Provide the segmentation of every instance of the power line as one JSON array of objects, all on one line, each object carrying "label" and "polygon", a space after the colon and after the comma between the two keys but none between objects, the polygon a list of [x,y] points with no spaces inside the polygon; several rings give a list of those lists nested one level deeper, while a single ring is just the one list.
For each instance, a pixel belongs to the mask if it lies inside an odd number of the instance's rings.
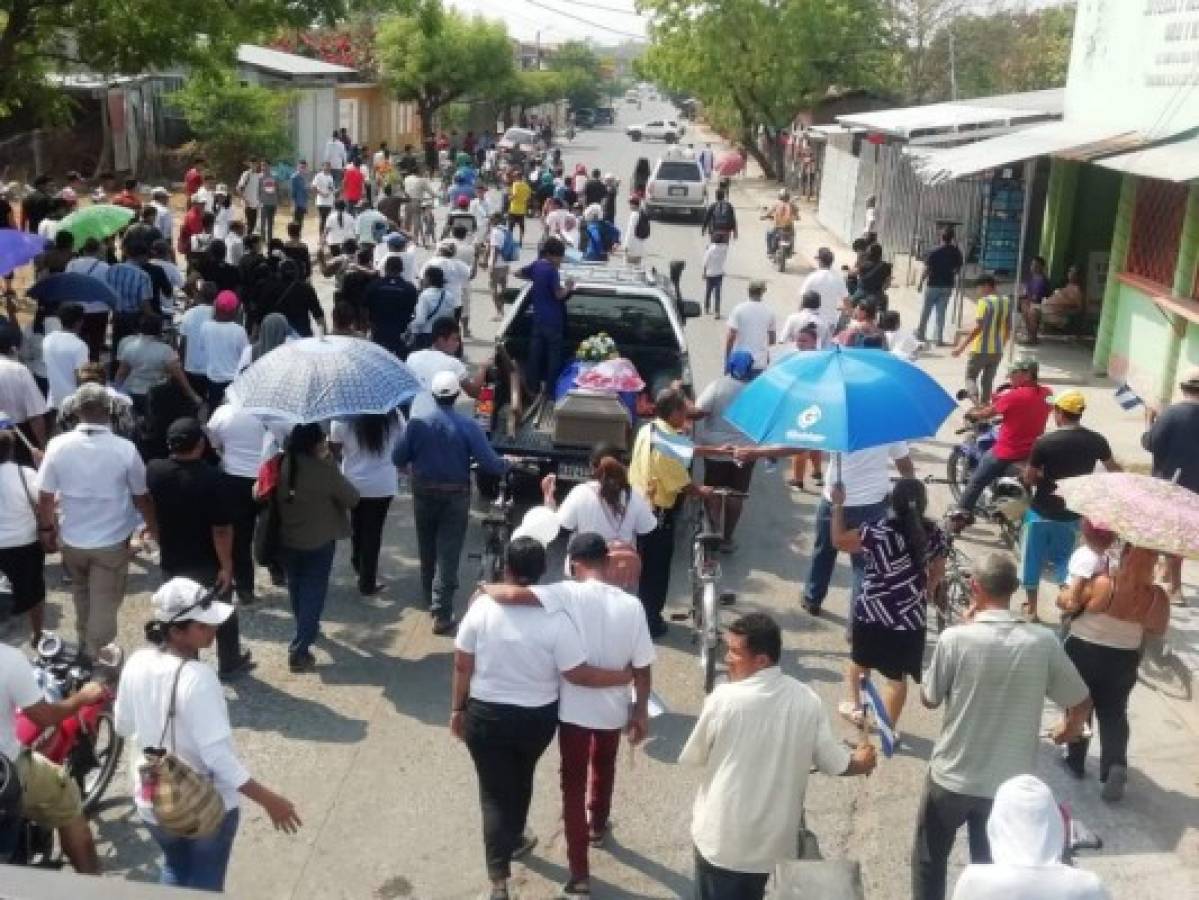
[{"label": "power line", "polygon": [[645,35],[630,32],[604,25],[548,5],[537,0],[522,0],[528,4],[587,26],[620,36],[640,41],[646,41]]},{"label": "power line", "polygon": [[621,14],[640,18],[642,14],[635,9],[621,8],[609,6],[585,0],[559,0],[570,6],[591,9],[603,12]]}]

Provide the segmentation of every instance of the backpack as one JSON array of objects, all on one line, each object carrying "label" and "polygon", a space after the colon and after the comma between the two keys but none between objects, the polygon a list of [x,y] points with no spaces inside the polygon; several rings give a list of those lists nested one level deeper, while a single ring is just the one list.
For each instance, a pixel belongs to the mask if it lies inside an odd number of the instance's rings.
[{"label": "backpack", "polygon": [[504,237],[500,252],[502,259],[508,262],[513,262],[518,260],[520,255],[520,249],[515,239],[511,228],[504,228]]},{"label": "backpack", "polygon": [[731,204],[727,201],[721,201],[714,207],[712,220],[713,230],[727,231],[731,233],[735,224],[735,211]]},{"label": "backpack", "polygon": [[639,211],[636,224],[634,230],[634,235],[637,239],[644,240],[650,238],[651,226],[649,216],[643,211]]}]

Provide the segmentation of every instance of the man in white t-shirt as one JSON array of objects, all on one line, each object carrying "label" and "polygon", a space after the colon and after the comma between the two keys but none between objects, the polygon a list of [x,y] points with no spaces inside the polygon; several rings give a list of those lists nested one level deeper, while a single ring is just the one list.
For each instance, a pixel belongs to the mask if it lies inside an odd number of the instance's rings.
[{"label": "man in white t-shirt", "polygon": [[103,687],[93,681],[63,700],[51,702],[45,698],[32,666],[21,651],[0,642],[0,752],[15,765],[22,788],[22,814],[38,824],[57,829],[62,847],[76,872],[82,874],[100,874],[100,866],[89,824],[82,811],[80,792],[74,779],[64,775],[63,770],[37,752],[23,749],[17,737],[15,717],[18,710],[38,728],[49,729],[78,714],[84,707],[99,702],[103,696]]},{"label": "man in white t-shirt", "polygon": [[177,330],[182,342],[181,354],[185,373],[193,389],[202,396],[206,396],[208,387],[206,374],[207,366],[207,356],[202,336],[203,325],[212,320],[214,315],[213,306],[214,296],[201,293],[198,303],[186,311],[182,316]]},{"label": "man in white t-shirt", "polygon": [[80,337],[84,313],[83,308],[77,304],[67,303],[60,308],[58,316],[61,324],[61,329],[46,335],[42,347],[43,358],[46,368],[48,387],[47,403],[50,409],[59,409],[65,398],[72,394],[78,385],[77,370],[89,360],[88,346]]},{"label": "man in white t-shirt", "polygon": [[438,244],[437,255],[427,260],[421,271],[422,277],[427,268],[436,267],[441,269],[445,277],[444,286],[447,298],[454,309],[461,309],[468,292],[471,275],[470,267],[456,258],[456,243],[452,240],[444,240]]},{"label": "man in white t-shirt", "polygon": [[345,144],[341,140],[338,134],[335,130],[331,138],[326,142],[323,159],[327,171],[330,171],[338,187],[341,183],[347,163],[348,156]]},{"label": "man in white t-shirt", "polygon": [[564,820],[570,878],[563,892],[586,895],[589,888],[588,843],[601,841],[606,836],[621,732],[627,729],[630,744],[640,744],[648,730],[648,706],[655,653],[643,608],[637,598],[603,581],[609,553],[607,543],[597,532],[579,532],[570,539],[567,554],[574,581],[524,587],[509,584],[484,586],[483,591],[498,603],[540,604],[549,612],[564,612],[579,630],[589,665],[609,669],[633,668],[633,702],[626,687],[604,688],[579,687],[562,678],[558,709]]},{"label": "man in white t-shirt", "polygon": [[316,197],[316,204],[318,211],[318,233],[323,234],[326,220],[333,207],[336,198],[337,186],[330,163],[325,162],[320,171],[314,175],[311,186]]},{"label": "man in white t-shirt", "polygon": [[817,251],[816,258],[819,266],[805,278],[800,290],[801,298],[809,292],[816,292],[822,300],[818,312],[829,334],[839,318],[842,304],[848,298],[848,290],[844,277],[838,272],[833,270],[834,256],[830,248],[822,247]]},{"label": "man in white t-shirt", "polygon": [[467,367],[458,357],[462,344],[461,329],[451,317],[443,317],[434,322],[431,333],[432,343],[429,348],[410,352],[404,363],[416,375],[425,391],[430,391],[434,376],[443,371],[451,372],[459,382],[463,392],[470,398],[477,398],[492,359],[483,360],[473,378]]},{"label": "man in white t-shirt", "polygon": [[753,356],[755,374],[764,370],[769,362],[769,347],[776,342],[777,325],[775,315],[762,301],[766,288],[766,282],[754,279],[748,286],[748,298],[733,309],[728,321],[725,354],[726,364],[730,355],[737,350],[745,350]]}]

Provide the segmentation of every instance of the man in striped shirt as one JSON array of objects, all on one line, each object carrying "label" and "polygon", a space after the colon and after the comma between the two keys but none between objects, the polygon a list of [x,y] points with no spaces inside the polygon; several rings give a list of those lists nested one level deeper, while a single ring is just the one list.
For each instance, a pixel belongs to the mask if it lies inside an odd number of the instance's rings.
[{"label": "man in striped shirt", "polygon": [[966,369],[966,390],[973,402],[986,404],[990,401],[994,379],[1010,336],[1012,305],[1011,298],[997,294],[997,281],[992,275],[983,275],[977,283],[979,294],[976,309],[976,322],[974,328],[951,352],[955,358],[970,348]]},{"label": "man in striped shirt", "polygon": [[125,261],[110,266],[105,273],[105,279],[118,297],[112,316],[112,371],[115,372],[117,351],[123,338],[137,333],[140,317],[144,314],[159,314],[153,305],[154,291],[152,278],[134,259],[127,244],[125,250]]}]

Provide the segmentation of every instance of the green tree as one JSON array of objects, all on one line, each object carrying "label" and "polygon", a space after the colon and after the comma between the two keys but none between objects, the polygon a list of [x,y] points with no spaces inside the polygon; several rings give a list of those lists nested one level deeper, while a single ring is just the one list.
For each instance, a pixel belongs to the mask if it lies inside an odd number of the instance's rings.
[{"label": "green tree", "polygon": [[49,73],[81,70],[102,75],[139,74],[153,68],[212,66],[231,62],[237,44],[270,33],[281,26],[334,20],[341,12],[342,0],[242,0],[238,2],[186,3],[168,0],[2,0],[0,14],[0,115],[21,107],[33,109],[46,120],[64,112],[61,96],[48,80]]},{"label": "green tree", "polygon": [[514,70],[511,45],[503,25],[480,17],[468,18],[455,11],[445,9],[439,0],[420,0],[408,14],[387,17],[380,22],[377,32],[376,55],[381,74],[398,99],[414,102],[419,110],[422,134],[431,137],[434,113],[447,104],[470,96],[486,96],[487,86],[508,82]]},{"label": "green tree", "polygon": [[831,87],[847,88],[872,86],[889,54],[877,0],[729,0],[697,6],[694,0],[643,0],[639,8],[651,16],[650,47],[637,68],[664,87],[699,98],[714,122],[732,132],[771,178],[778,169],[777,159],[762,152],[757,141],[760,128],[772,147],[780,131],[791,125],[797,113],[825,95]]},{"label": "green tree", "polygon": [[236,176],[245,160],[252,157],[272,159],[289,158],[294,151],[288,124],[288,109],[291,99],[288,93],[240,83],[233,72],[225,70],[206,74],[189,80],[184,88],[173,93],[170,99],[182,112],[205,156],[220,177],[230,180]]},{"label": "green tree", "polygon": [[561,77],[561,96],[565,97],[574,109],[593,107],[599,104],[608,83],[605,73],[604,61],[588,44],[578,41],[564,42],[548,59],[547,66]]}]

